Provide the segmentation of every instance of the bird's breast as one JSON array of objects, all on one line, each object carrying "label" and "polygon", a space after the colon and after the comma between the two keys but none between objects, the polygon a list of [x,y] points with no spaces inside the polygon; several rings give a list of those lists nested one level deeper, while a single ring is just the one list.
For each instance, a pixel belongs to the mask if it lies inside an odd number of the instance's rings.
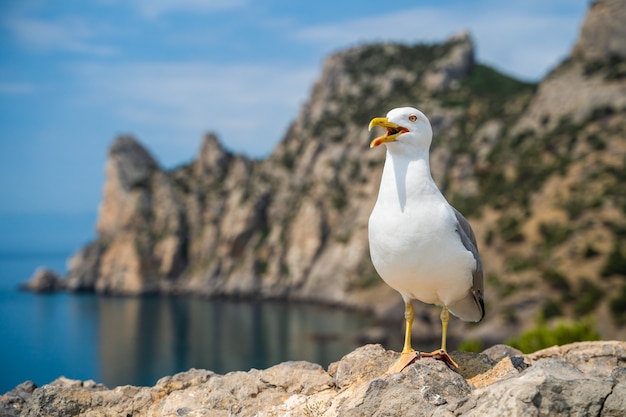
[{"label": "bird's breast", "polygon": [[414,256],[418,253],[434,250],[453,237],[455,232],[454,221],[444,203],[431,198],[424,198],[421,204],[412,204],[406,205],[402,208],[393,204],[377,203],[372,212],[369,222],[369,236],[374,248],[386,252],[394,258],[402,258],[409,254]]},{"label": "bird's breast", "polygon": [[405,299],[418,299],[427,303],[445,305],[465,297],[472,283],[472,271],[476,264],[473,254],[464,247],[456,229],[458,225],[454,211],[439,191],[430,174],[427,154],[413,159],[388,152],[384,168],[377,200],[369,220],[369,238],[371,258],[376,270],[386,283],[401,293]]},{"label": "bird's breast", "polygon": [[388,200],[378,201],[370,217],[369,230],[370,251],[373,263],[379,274],[387,284],[409,298],[416,298],[427,303],[446,304],[453,299],[462,296],[471,285],[471,270],[476,265],[471,253],[464,248],[456,231],[456,224],[453,213],[445,200],[432,196],[425,196],[407,205],[402,209]]}]

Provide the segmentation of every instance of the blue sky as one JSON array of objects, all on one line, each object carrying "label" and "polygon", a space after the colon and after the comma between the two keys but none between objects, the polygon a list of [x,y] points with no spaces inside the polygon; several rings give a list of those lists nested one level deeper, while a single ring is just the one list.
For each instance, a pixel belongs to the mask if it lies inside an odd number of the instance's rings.
[{"label": "blue sky", "polygon": [[204,132],[215,131],[228,149],[261,158],[271,152],[309,94],[314,81],[319,75],[326,54],[369,41],[399,41],[408,43],[439,41],[468,28],[477,44],[477,59],[523,79],[537,80],[562,59],[572,47],[588,5],[588,0],[568,0],[505,2],[496,0],[388,1],[193,0],[1,0],[0,5],[0,215],[13,216],[17,213],[95,213],[101,196],[107,147],[118,134],[129,133],[141,140],[164,166],[171,167],[193,159]]}]

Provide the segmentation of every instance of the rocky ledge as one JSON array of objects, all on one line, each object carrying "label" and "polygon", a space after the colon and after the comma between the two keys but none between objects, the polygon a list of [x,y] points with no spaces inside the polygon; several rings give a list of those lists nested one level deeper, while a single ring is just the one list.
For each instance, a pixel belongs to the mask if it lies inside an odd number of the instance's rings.
[{"label": "rocky ledge", "polygon": [[398,358],[398,353],[386,350],[379,345],[367,345],[352,352],[325,370],[319,365],[306,362],[286,362],[267,369],[219,375],[207,370],[192,370],[163,378],[153,387],[123,386],[111,389],[91,381],[75,381],[62,377],[40,388],[27,381],[0,397],[0,414],[4,416],[86,416],[93,417],[116,416],[348,416],[499,416],[503,415],[544,416],[626,416],[626,341],[584,342],[550,348],[526,355],[508,346],[498,345],[479,353],[455,352],[451,355],[462,367],[453,371],[440,361],[423,358],[399,373],[389,374],[385,371]]}]

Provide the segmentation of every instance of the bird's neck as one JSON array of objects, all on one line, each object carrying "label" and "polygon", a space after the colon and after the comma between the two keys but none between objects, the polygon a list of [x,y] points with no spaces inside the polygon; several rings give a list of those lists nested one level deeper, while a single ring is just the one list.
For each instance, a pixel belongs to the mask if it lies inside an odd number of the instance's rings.
[{"label": "bird's neck", "polygon": [[401,153],[390,152],[388,149],[384,170],[391,171],[387,174],[392,174],[398,180],[406,180],[408,185],[419,185],[425,181],[432,182],[432,178],[429,161],[429,154],[428,150],[422,151],[408,155]]},{"label": "bird's neck", "polygon": [[428,151],[422,152],[408,156],[404,154],[394,153],[387,151],[380,192],[381,196],[387,201],[394,201],[399,204],[403,211],[408,201],[418,201],[429,195],[441,194],[438,189],[432,178],[429,162],[429,155]]}]

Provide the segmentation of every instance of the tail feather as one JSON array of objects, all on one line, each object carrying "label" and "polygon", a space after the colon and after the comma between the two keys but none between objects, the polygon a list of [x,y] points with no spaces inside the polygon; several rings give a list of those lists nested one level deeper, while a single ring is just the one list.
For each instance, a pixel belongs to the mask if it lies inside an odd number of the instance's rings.
[{"label": "tail feather", "polygon": [[472,292],[468,292],[467,296],[449,305],[448,308],[451,313],[462,320],[472,322],[477,322],[481,321],[485,313],[484,303],[481,294],[476,294]]}]

